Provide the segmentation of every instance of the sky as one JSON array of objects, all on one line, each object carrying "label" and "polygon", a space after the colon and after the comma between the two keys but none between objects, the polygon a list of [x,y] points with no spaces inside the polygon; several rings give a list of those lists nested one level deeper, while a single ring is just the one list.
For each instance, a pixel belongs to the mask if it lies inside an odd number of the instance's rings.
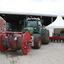
[{"label": "sky", "polygon": [[15,12],[21,12],[25,13],[23,12],[28,13],[34,13],[47,14],[56,14],[60,13],[60,14],[64,15],[64,0],[0,0],[0,11],[4,11]]}]

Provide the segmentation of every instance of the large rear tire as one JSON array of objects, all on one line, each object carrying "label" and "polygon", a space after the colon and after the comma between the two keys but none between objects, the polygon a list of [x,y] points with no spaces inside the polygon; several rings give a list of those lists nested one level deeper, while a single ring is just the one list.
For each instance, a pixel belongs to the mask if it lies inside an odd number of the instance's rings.
[{"label": "large rear tire", "polygon": [[[42,44],[49,44],[49,31],[46,29],[44,29],[44,34],[41,34]],[[43,31],[42,30],[42,32],[43,32]]]},{"label": "large rear tire", "polygon": [[41,46],[41,35],[39,34],[33,34],[34,38],[34,46],[31,47],[34,49],[39,49]]}]

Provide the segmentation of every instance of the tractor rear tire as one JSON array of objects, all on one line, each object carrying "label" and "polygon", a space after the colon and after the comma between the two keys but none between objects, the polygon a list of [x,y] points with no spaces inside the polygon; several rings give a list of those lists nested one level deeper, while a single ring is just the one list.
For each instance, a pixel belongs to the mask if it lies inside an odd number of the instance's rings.
[{"label": "tractor rear tire", "polygon": [[39,49],[41,46],[41,35],[39,34],[33,34],[34,38],[34,46],[31,47],[34,49]]},{"label": "tractor rear tire", "polygon": [[41,34],[42,44],[49,44],[49,32],[46,28],[44,34]]}]

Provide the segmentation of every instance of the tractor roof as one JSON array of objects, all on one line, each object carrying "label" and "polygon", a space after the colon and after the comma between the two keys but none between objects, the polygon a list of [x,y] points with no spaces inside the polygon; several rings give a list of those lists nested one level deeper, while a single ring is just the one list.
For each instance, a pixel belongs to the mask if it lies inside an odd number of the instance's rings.
[{"label": "tractor roof", "polygon": [[31,20],[35,21],[33,20],[41,20],[38,18],[28,18],[26,19],[30,21]]}]

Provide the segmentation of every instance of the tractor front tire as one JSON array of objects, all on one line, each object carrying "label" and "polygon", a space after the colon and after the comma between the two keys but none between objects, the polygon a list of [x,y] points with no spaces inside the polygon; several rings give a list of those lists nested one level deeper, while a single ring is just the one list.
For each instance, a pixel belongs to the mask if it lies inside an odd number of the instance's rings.
[{"label": "tractor front tire", "polygon": [[39,49],[41,46],[41,35],[39,34],[33,34],[34,38],[34,46],[31,47],[34,49]]}]

